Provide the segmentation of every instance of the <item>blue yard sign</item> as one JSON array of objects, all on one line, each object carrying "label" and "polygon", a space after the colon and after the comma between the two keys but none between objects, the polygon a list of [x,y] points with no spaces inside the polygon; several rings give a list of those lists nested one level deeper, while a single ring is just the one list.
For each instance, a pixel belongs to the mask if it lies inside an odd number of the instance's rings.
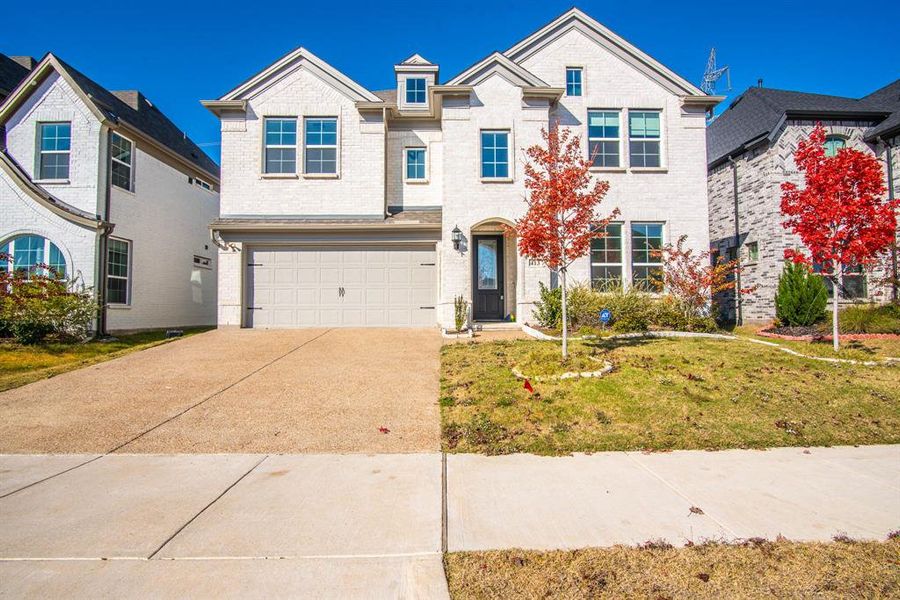
[{"label": "blue yard sign", "polygon": [[600,310],[599,317],[600,320],[604,325],[608,324],[612,316],[611,311],[607,309]]}]

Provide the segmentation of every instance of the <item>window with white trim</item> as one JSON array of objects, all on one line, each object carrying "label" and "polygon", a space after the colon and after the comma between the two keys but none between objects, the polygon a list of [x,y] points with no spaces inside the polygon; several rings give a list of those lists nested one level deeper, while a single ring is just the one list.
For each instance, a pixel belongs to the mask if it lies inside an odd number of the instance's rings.
[{"label": "window with white trim", "polygon": [[207,190],[212,191],[212,185],[204,180],[194,177],[189,177],[189,183],[197,186],[203,189]]},{"label": "window with white trim", "polygon": [[623,262],[622,223],[609,223],[605,228],[605,236],[591,240],[590,250],[591,264],[591,282],[593,288],[603,292],[613,290],[622,286]]},{"label": "window with white trim", "polygon": [[[37,235],[22,235],[0,245],[0,255],[4,255],[0,261],[0,272],[23,272],[28,279],[34,273],[44,275],[53,274],[57,277],[62,279],[66,277],[67,266],[62,250],[48,239]],[[45,266],[50,268],[50,274],[46,270]]]},{"label": "window with white trim", "polygon": [[130,241],[109,237],[107,247],[107,268],[106,299],[108,304],[114,304],[125,305],[130,304],[130,253],[131,245]]},{"label": "window with white trim", "polygon": [[657,111],[628,111],[629,127],[630,167],[661,167],[660,155],[661,137],[661,113]]},{"label": "window with white trim", "polygon": [[337,174],[337,118],[333,117],[322,118],[318,117],[314,118],[306,117],[305,121],[305,142],[304,146],[305,164],[305,174]]},{"label": "window with white trim", "polygon": [[426,148],[408,148],[405,150],[406,170],[406,179],[409,181],[422,181],[426,180]]},{"label": "window with white trim", "polygon": [[588,139],[589,159],[594,167],[616,168],[620,166],[620,115],[618,111],[606,111],[590,110],[588,114]]},{"label": "window with white trim", "polygon": [[71,139],[71,124],[67,122],[39,124],[39,144],[38,177],[42,180],[65,180],[69,178]]},{"label": "window with white trim", "polygon": [[566,95],[572,97],[578,97],[582,96],[582,83],[583,69],[579,67],[566,67]]},{"label": "window with white trim", "polygon": [[111,136],[110,144],[111,172],[111,184],[129,191],[133,191],[133,143],[117,133],[113,132]]},{"label": "window with white trim", "polygon": [[663,242],[663,223],[631,223],[631,233],[632,285],[645,291],[658,292],[662,291],[663,261],[661,253]]},{"label": "window with white trim", "polygon": [[407,78],[406,81],[405,92],[406,104],[426,104],[426,78]]},{"label": "window with white trim", "polygon": [[264,154],[264,172],[268,174],[296,174],[297,135],[297,120],[294,116],[287,118],[266,118],[264,124],[265,147]]},{"label": "window with white trim", "polygon": [[485,179],[504,179],[509,177],[509,131],[502,131],[481,130],[481,176]]}]

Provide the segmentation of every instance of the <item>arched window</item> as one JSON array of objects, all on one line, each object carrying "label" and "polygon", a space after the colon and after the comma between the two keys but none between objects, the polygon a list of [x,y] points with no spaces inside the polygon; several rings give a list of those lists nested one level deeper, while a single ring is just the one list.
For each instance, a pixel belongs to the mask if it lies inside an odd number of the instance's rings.
[{"label": "arched window", "polygon": [[840,136],[834,135],[830,136],[827,136],[824,144],[825,150],[825,156],[830,157],[835,156],[838,152],[838,151],[846,146],[846,139]]},{"label": "arched window", "polygon": [[9,255],[5,260],[0,260],[0,271],[4,272],[17,271],[23,271],[29,274],[36,272],[38,265],[47,265],[61,278],[65,278],[67,273],[67,265],[63,254],[57,246],[46,238],[36,235],[24,235],[12,239],[0,245],[0,254]]}]

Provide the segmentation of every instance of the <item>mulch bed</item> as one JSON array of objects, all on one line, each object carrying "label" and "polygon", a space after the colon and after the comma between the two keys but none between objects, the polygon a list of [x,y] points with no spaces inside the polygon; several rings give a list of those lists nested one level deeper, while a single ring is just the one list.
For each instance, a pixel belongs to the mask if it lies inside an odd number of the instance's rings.
[{"label": "mulch bed", "polygon": [[[818,341],[830,341],[833,336],[824,334],[815,326],[798,326],[794,327],[772,327],[764,329],[758,331],[757,334],[763,337],[793,341],[803,341],[807,342]],[[852,341],[857,340],[880,339],[900,339],[900,335],[896,334],[841,334],[841,339]]]}]

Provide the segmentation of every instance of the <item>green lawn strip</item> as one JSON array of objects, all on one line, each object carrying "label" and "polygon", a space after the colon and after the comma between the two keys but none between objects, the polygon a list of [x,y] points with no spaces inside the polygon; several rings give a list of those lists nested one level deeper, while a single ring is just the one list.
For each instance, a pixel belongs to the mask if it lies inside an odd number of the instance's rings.
[{"label": "green lawn strip", "polygon": [[808,543],[756,540],[741,544],[706,543],[677,549],[660,543],[636,547],[593,548],[584,550],[543,552],[516,550],[450,553],[445,556],[445,566],[451,597],[455,600],[490,598],[526,599],[539,598],[884,598],[900,596],[900,568],[896,565],[900,551],[900,539],[891,539],[885,542],[854,542]]},{"label": "green lawn strip", "polygon": [[[107,342],[91,341],[80,343],[58,343],[54,342],[30,346],[18,344],[11,340],[0,340],[0,392],[70,371],[116,358],[132,352],[146,349],[182,338],[165,339],[165,330],[157,330],[127,335],[115,336],[116,340]],[[184,337],[210,330],[209,328],[184,328]]]},{"label": "green lawn strip", "polygon": [[[442,351],[441,404],[444,448],[451,452],[565,454],[578,451],[752,448],[782,446],[900,443],[900,368],[833,364],[792,356],[776,349],[745,342],[704,339],[641,339],[574,341],[569,365],[559,362],[559,342],[524,340],[445,346]],[[566,371],[589,355],[613,362],[614,372],[601,378],[535,382],[532,396],[511,373],[512,365],[527,373],[543,360],[542,372]]]}]

